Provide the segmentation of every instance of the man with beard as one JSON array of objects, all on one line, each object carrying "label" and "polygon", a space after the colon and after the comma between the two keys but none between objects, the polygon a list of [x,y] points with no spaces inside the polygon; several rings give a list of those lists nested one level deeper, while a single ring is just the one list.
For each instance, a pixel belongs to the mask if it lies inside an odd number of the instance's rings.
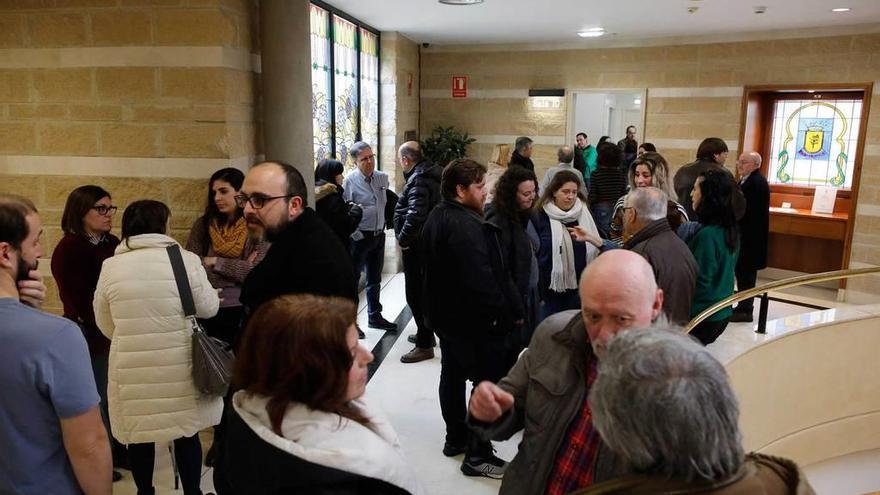
[{"label": "man with beard", "polygon": [[24,198],[0,194],[0,341],[0,389],[0,449],[4,454],[3,474],[0,478],[0,493],[110,494],[112,466],[109,440],[99,411],[99,400],[85,339],[75,324],[66,319],[40,312],[24,304],[21,283],[30,279],[38,258],[43,254],[40,239],[42,231],[40,219],[32,202]]},{"label": "man with beard", "polygon": [[261,235],[272,244],[263,260],[250,272],[243,285],[240,298],[249,316],[263,303],[280,295],[302,293],[341,297],[357,301],[355,278],[350,257],[341,241],[307,204],[307,189],[302,176],[293,166],[282,162],[267,161],[255,165],[248,172],[236,201],[243,210],[248,227],[252,235]]}]

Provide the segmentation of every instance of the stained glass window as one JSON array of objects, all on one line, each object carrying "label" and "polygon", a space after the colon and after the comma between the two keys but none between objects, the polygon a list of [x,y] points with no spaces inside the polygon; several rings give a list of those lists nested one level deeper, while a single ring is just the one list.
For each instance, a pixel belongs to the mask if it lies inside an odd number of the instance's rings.
[{"label": "stained glass window", "polygon": [[378,37],[366,29],[360,28],[360,35],[361,101],[360,123],[361,127],[362,140],[376,148],[378,142],[379,126],[379,69],[378,46]]},{"label": "stained glass window", "polygon": [[324,9],[312,4],[310,8],[311,33],[312,91],[313,145],[314,161],[315,165],[321,160],[332,155],[332,128],[330,96],[331,91],[330,68],[331,64],[329,30],[328,32],[329,13]]},{"label": "stained glass window", "polygon": [[346,163],[348,150],[351,145],[358,140],[358,118],[359,114],[358,73],[357,26],[350,22],[337,16],[333,16],[334,32],[334,93],[336,125],[336,158]]},{"label": "stained glass window", "polygon": [[831,186],[850,189],[855,165],[855,154],[861,121],[862,101],[855,99],[824,100],[779,100],[775,101],[772,127],[771,152],[768,178],[771,183],[806,186]]}]

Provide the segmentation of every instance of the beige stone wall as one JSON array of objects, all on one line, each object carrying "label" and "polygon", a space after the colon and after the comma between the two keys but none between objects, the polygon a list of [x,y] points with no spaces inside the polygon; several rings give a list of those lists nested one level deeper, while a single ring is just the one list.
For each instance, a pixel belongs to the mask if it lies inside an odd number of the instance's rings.
[{"label": "beige stone wall", "polygon": [[404,133],[408,130],[419,130],[419,45],[396,32],[381,33],[381,114],[380,131],[381,135],[380,152],[382,169],[390,174],[394,190],[401,191],[404,181],[402,171],[396,162],[397,149],[404,141]]},{"label": "beige stone wall", "polygon": [[[653,141],[675,169],[691,160],[702,137],[715,136],[725,139],[735,153],[739,151],[740,108],[744,85],[796,83],[875,82],[868,129],[851,260],[851,267],[880,266],[880,71],[880,33],[819,38],[581,50],[531,50],[527,47],[446,47],[423,50],[421,70],[421,131],[426,132],[436,125],[454,125],[479,138],[471,153],[479,159],[486,160],[494,143],[511,142],[518,135],[529,135],[537,141],[535,162],[539,175],[554,162],[557,146],[573,141],[574,130],[566,132],[566,101],[556,110],[533,108],[527,96],[528,88],[605,89],[647,89],[645,127],[639,129],[640,141]],[[462,100],[451,99],[451,76],[468,75],[470,98]],[[850,291],[880,294],[880,276],[850,281]]]},{"label": "beige stone wall", "polygon": [[225,166],[247,167],[261,151],[258,111],[259,74],[256,0],[54,0],[0,2],[0,190],[34,198],[44,221],[46,259],[40,263],[51,289],[46,309],[61,311],[49,268],[51,253],[60,237],[60,218],[68,192],[82,184],[97,184],[107,189],[120,209],[114,221],[117,234],[123,208],[135,199],[158,199],[169,205],[173,212],[171,235],[184,242],[193,221],[205,207],[208,175]]}]

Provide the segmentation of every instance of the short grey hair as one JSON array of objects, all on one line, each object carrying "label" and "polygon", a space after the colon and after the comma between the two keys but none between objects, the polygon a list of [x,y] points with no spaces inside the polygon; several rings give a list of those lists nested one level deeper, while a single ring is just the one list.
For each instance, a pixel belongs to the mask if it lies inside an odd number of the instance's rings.
[{"label": "short grey hair", "polygon": [[634,208],[639,218],[650,221],[655,221],[667,217],[668,199],[667,194],[659,188],[651,187],[642,187],[640,188],[635,188],[628,193],[624,202],[626,206]]},{"label": "short grey hair", "polygon": [[574,153],[573,149],[569,146],[561,146],[557,151],[557,156],[560,163],[569,163],[573,161],[574,157]]},{"label": "short grey hair", "polygon": [[413,162],[419,162],[424,158],[419,148],[411,146],[405,144],[400,146],[399,152],[400,156],[409,160]]},{"label": "short grey hair", "polygon": [[526,149],[533,144],[533,140],[528,137],[523,136],[519,137],[515,140],[515,151],[520,152]]},{"label": "short grey hair", "polygon": [[358,141],[353,144],[349,150],[349,154],[352,159],[356,161],[359,154],[366,149],[371,149],[371,146],[367,143],[362,141]]},{"label": "short grey hair", "polygon": [[734,475],[745,461],[738,424],[738,404],[723,367],[703,346],[678,328],[655,326],[622,332],[610,340],[606,353],[599,365],[598,376],[589,395],[595,426],[606,444],[631,472],[693,481],[698,480],[720,481]]}]

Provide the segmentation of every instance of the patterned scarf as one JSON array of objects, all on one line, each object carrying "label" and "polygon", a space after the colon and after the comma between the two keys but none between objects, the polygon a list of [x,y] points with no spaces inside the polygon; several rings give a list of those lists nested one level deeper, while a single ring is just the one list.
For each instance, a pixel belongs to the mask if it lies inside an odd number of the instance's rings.
[{"label": "patterned scarf", "polygon": [[235,223],[231,225],[218,226],[217,222],[212,222],[209,228],[209,234],[212,246],[217,256],[227,258],[238,258],[242,255],[248,235],[245,219],[243,217],[238,219]]}]

